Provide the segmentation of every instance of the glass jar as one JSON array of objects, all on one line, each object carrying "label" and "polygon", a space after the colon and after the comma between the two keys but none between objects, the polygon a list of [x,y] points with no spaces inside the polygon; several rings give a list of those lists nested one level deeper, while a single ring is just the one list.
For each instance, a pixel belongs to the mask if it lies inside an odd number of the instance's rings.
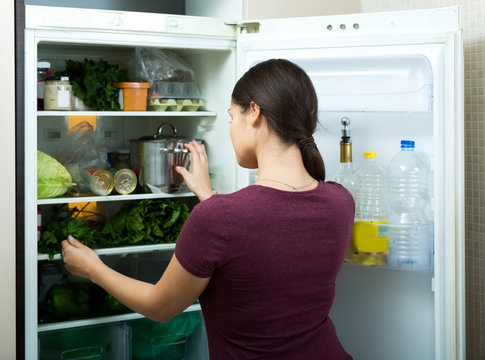
[{"label": "glass jar", "polygon": [[37,110],[44,110],[44,91],[45,79],[50,76],[50,63],[48,62],[38,62],[37,65]]},{"label": "glass jar", "polygon": [[72,110],[71,100],[72,92],[72,88],[70,84],[69,77],[59,77],[53,76],[45,79],[44,92],[44,110]]},{"label": "glass jar", "polygon": [[116,153],[114,167],[118,169],[129,169],[130,167],[130,151],[127,149],[119,149]]}]

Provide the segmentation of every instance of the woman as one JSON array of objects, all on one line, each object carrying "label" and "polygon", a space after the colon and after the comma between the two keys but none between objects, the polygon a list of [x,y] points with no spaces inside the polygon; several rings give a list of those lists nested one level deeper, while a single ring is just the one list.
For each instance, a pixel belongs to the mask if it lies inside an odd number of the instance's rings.
[{"label": "woman", "polygon": [[303,70],[289,61],[276,59],[263,62],[251,68],[237,83],[234,89],[229,113],[232,119],[230,133],[239,164],[246,168],[259,168],[259,177],[254,184],[232,194],[214,195],[209,181],[207,158],[204,147],[194,142],[188,146],[193,158],[193,173],[178,168],[188,185],[201,201],[192,211],[181,232],[171,261],[157,285],[144,283],[124,276],[107,267],[94,252],[72,237],[63,242],[63,258],[67,268],[72,273],[89,279],[101,286],[130,308],[152,319],[165,323],[199,298],[206,324],[211,359],[351,359],[338,341],[334,327],[328,315],[334,298],[335,279],[342,264],[350,237],[354,213],[354,202],[349,192],[336,183],[326,182],[323,162],[312,136],[317,124],[317,98],[311,81]]}]

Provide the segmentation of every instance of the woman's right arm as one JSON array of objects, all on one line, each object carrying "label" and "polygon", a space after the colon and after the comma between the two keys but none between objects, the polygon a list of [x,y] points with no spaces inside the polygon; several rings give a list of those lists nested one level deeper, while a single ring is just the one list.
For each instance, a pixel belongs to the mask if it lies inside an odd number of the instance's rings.
[{"label": "woman's right arm", "polygon": [[74,275],[89,279],[101,287],[129,308],[153,320],[166,322],[184,310],[196,300],[208,284],[210,277],[204,278],[198,277],[185,270],[174,255],[159,281],[155,285],[128,277],[110,268],[104,264],[95,252],[71,236],[62,242],[63,249],[62,254],[66,269]]}]

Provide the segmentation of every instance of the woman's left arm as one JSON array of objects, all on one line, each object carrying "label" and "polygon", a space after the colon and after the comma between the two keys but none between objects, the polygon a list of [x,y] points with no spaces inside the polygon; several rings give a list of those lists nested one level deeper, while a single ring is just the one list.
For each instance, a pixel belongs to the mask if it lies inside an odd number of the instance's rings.
[{"label": "woman's left arm", "polygon": [[155,285],[134,279],[119,273],[105,265],[96,253],[71,236],[62,242],[62,254],[66,269],[74,275],[89,279],[104,289],[129,308],[153,320],[166,322],[184,310],[196,300],[208,284],[210,278],[201,278],[191,274],[182,267],[174,254],[167,268],[161,278]]}]

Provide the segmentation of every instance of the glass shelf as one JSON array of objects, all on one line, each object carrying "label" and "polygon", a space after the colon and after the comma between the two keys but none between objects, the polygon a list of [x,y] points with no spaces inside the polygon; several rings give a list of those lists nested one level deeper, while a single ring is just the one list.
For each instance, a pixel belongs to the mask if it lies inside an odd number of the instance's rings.
[{"label": "glass shelf", "polygon": [[[62,322],[46,324],[38,324],[38,332],[45,332],[55,330],[65,329],[93,325],[111,323],[146,318],[142,315],[137,313],[129,313],[125,314],[116,315],[86,319],[66,321]],[[184,312],[192,312],[201,310],[200,304],[196,303],[189,306]]]},{"label": "glass shelf", "polygon": [[217,115],[217,113],[212,111],[37,111],[37,117],[56,117],[79,116],[107,116],[130,117],[200,117],[213,117]]},{"label": "glass shelf", "polygon": [[[175,249],[175,243],[169,243],[165,244],[141,245],[128,246],[107,248],[102,248],[93,250],[99,255],[123,255],[135,253],[142,253],[156,251],[166,251]],[[38,254],[38,260],[49,260],[49,254]],[[51,260],[61,260],[61,255],[56,253]]]},{"label": "glass shelf", "polygon": [[96,196],[97,195],[90,196],[68,197],[63,197],[44,199],[37,199],[37,205],[47,205],[60,204],[73,203],[96,202],[111,202],[116,201],[139,200],[148,199],[171,198],[192,197],[196,195],[191,192],[180,192],[178,193],[169,194],[167,193],[154,193],[138,194],[118,195]]}]

